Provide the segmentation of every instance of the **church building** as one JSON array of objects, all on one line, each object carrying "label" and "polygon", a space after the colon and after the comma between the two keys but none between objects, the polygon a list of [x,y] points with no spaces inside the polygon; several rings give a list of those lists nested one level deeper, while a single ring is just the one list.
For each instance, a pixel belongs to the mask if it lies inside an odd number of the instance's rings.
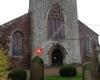
[{"label": "church building", "polygon": [[76,0],[30,0],[29,9],[28,13],[25,14],[0,26],[0,42],[1,46],[3,45],[9,49],[8,55],[9,55],[13,67],[23,67],[27,68],[30,66],[31,60],[33,57],[37,55],[37,50],[41,52],[41,54],[37,56],[39,56],[43,59],[45,67],[46,66],[58,66],[66,64],[81,64],[87,61],[98,61],[95,48],[96,48],[97,45],[99,45],[98,38],[98,34],[93,31],[79,20],[78,21],[77,8],[77,4]]}]

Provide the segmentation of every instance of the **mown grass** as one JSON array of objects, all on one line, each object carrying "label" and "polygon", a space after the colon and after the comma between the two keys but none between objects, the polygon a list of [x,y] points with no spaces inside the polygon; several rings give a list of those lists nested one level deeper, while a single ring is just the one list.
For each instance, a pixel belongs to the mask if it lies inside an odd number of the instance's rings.
[{"label": "mown grass", "polygon": [[[75,77],[67,77],[55,76],[46,76],[45,75],[44,80],[82,80],[82,73],[81,68],[78,68],[78,75]],[[28,75],[28,79],[26,80],[29,80],[30,75],[30,71],[28,70],[26,70]],[[3,80],[8,80],[4,78]],[[6,72],[9,73],[9,71]],[[6,77],[7,79],[7,74]]]},{"label": "mown grass", "polygon": [[[67,77],[55,76],[46,76],[45,75],[44,80],[82,80],[82,75],[81,74],[77,74],[79,75],[75,77]],[[8,80],[4,78],[4,79],[1,80]],[[6,78],[8,77],[6,76],[5,76]],[[28,72],[29,74],[29,71]],[[28,76],[29,78],[29,75]]]},{"label": "mown grass", "polygon": [[44,80],[82,80],[82,68],[80,67],[77,68],[78,72],[78,73],[76,77],[61,77],[60,75],[58,76],[46,76],[45,75]]},{"label": "mown grass", "polygon": [[55,76],[46,76],[44,80],[82,80],[82,76],[78,75],[80,76],[72,77],[67,77]]}]

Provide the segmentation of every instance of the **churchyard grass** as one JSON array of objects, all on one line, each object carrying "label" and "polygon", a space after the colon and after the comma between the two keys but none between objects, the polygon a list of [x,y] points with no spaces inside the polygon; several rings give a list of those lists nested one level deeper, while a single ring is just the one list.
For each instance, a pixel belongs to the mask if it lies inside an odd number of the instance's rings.
[{"label": "churchyard grass", "polygon": [[82,67],[78,67],[77,69],[78,71],[78,75],[75,77],[61,77],[60,75],[58,76],[46,76],[45,75],[44,80],[82,80]]},{"label": "churchyard grass", "polygon": [[46,76],[44,80],[82,80],[82,76],[71,77],[67,77],[55,76],[47,76],[49,77]]},{"label": "churchyard grass", "polygon": [[[46,76],[45,75],[44,80],[82,80],[82,78],[81,74],[77,74],[79,75],[75,77],[67,77],[55,76]],[[27,71],[28,75],[28,79],[26,80],[29,80],[29,76],[30,76],[29,73],[30,75],[30,71],[28,69]],[[6,80],[5,77],[4,80]],[[7,73],[8,73],[8,72],[7,71]],[[7,76],[6,77],[7,79]]]},{"label": "churchyard grass", "polygon": [[[74,77],[61,77],[60,75],[56,76],[46,76],[45,75],[44,80],[82,80],[82,72],[81,67],[78,67],[78,76]],[[28,76],[27,80],[30,80],[29,76],[30,78],[30,71],[29,70],[25,70],[27,71],[27,76]],[[6,72],[9,73],[11,71]],[[7,74],[6,77],[7,79]],[[5,78],[4,80],[6,80]]]}]

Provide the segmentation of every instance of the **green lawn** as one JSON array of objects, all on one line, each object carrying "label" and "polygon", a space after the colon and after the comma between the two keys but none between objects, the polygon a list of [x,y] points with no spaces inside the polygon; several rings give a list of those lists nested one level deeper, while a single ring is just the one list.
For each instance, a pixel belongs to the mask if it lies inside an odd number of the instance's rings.
[{"label": "green lawn", "polygon": [[47,78],[46,76],[44,80],[82,80],[82,77],[81,76],[73,77],[74,78],[70,77],[66,77],[54,76],[48,76]]},{"label": "green lawn", "polygon": [[82,71],[81,67],[79,67],[77,68],[78,72],[78,73],[76,77],[67,77],[55,76],[46,76],[45,75],[44,80],[82,80]]}]

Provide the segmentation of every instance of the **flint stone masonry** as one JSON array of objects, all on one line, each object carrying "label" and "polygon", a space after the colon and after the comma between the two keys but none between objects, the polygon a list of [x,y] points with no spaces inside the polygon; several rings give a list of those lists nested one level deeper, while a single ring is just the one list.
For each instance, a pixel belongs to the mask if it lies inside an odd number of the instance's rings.
[{"label": "flint stone masonry", "polygon": [[[49,58],[50,58],[48,54],[48,52],[52,46],[56,43],[58,43],[62,45],[66,51],[67,52],[67,56],[64,52],[64,54],[66,58],[64,62],[67,64],[68,63],[81,63],[80,47],[79,36],[79,29],[78,25],[77,14],[76,1],[74,0],[40,0],[42,1],[38,0],[31,0],[30,9],[29,11],[32,12],[31,18],[33,22],[31,24],[32,30],[31,28],[32,34],[32,49],[34,49],[38,47],[42,47],[44,50],[44,55],[42,57],[44,61],[44,63],[48,65],[50,64],[49,62]],[[48,40],[47,37],[47,19],[49,11],[53,4],[57,3],[58,2],[63,9],[64,14],[65,18],[64,24],[65,30],[65,40],[56,41]],[[51,53],[52,55],[52,52]],[[68,56],[70,57],[67,57]],[[69,61],[71,62],[68,62]]]}]

